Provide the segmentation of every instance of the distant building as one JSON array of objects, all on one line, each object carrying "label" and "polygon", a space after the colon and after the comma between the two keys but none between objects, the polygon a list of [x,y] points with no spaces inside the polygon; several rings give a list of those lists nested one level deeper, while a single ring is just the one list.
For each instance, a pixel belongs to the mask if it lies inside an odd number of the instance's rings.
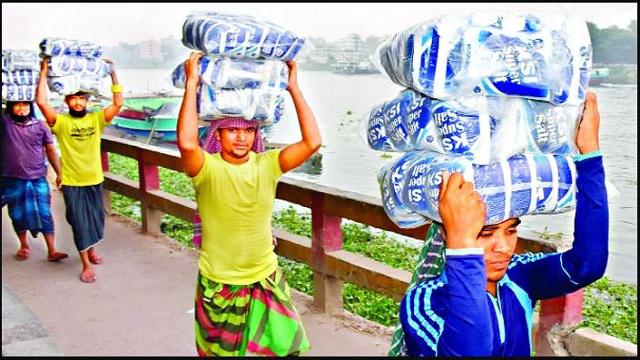
[{"label": "distant building", "polygon": [[363,57],[362,55],[363,49],[363,39],[357,34],[353,33],[348,35],[344,38],[339,41],[337,45],[338,46],[338,50],[335,55],[338,61],[343,61],[352,63],[356,63],[361,61]]},{"label": "distant building", "polygon": [[139,55],[141,60],[163,60],[162,47],[158,41],[154,40],[146,40],[141,43],[139,49]]}]

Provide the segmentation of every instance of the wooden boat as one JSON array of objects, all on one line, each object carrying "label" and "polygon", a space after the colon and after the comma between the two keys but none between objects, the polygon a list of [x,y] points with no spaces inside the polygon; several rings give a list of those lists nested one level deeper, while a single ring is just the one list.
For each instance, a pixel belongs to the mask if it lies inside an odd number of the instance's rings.
[{"label": "wooden boat", "polygon": [[[156,97],[145,98],[132,98],[126,99],[122,110],[118,113],[114,119],[115,128],[132,136],[146,139],[147,144],[152,139],[158,141],[175,142],[177,139],[177,120],[181,102],[181,97]],[[206,134],[208,127],[205,123],[201,123],[199,129],[199,135],[202,139]]]}]

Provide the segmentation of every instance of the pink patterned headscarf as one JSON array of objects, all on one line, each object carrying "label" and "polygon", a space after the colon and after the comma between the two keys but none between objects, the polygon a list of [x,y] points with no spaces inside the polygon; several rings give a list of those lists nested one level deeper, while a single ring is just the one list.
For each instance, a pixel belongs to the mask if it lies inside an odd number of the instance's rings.
[{"label": "pink patterned headscarf", "polygon": [[256,136],[251,150],[257,153],[264,152],[264,142],[260,130],[260,124],[255,121],[251,121],[238,117],[229,117],[218,120],[211,121],[210,129],[203,145],[203,149],[210,154],[214,153],[218,153],[222,150],[220,142],[214,136],[216,130],[224,128],[239,128],[244,129],[253,127],[256,128]]},{"label": "pink patterned headscarf", "polygon": [[[212,154],[221,152],[222,148],[220,142],[215,138],[214,134],[218,129],[227,128],[240,128],[244,129],[252,127],[256,127],[256,136],[251,151],[258,153],[264,152],[265,151],[263,138],[260,129],[260,124],[255,121],[251,121],[238,117],[229,117],[218,120],[211,121],[210,129],[203,145],[203,149],[208,153]],[[193,229],[192,243],[196,248],[200,248],[202,239],[201,219],[198,211],[196,211],[193,222],[194,230]]]}]

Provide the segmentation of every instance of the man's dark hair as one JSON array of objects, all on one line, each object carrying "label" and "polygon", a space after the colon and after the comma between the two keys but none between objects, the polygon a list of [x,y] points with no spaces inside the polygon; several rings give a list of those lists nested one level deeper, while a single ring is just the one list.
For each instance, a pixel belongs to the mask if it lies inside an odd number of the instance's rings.
[{"label": "man's dark hair", "polygon": [[6,106],[5,110],[4,108],[4,113],[9,116],[14,117],[13,112],[13,108],[17,103],[24,102],[28,103],[30,108],[29,115],[28,113],[27,117],[32,118],[36,118],[35,111],[35,109],[33,101],[7,101]]}]

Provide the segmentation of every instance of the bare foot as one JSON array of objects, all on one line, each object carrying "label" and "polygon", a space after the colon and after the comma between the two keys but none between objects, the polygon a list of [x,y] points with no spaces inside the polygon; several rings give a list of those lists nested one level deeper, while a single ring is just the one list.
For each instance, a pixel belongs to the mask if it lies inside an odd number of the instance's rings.
[{"label": "bare foot", "polygon": [[103,258],[94,253],[89,255],[89,261],[93,264],[101,264],[104,262]]},{"label": "bare foot", "polygon": [[54,252],[54,253],[48,256],[48,261],[52,262],[56,262],[66,258],[68,257],[68,254],[60,252]]},{"label": "bare foot", "polygon": [[80,277],[81,281],[85,282],[86,283],[93,283],[96,279],[95,273],[92,269],[88,268],[86,269],[85,269],[81,272]]},{"label": "bare foot", "polygon": [[23,261],[29,259],[30,255],[30,249],[28,248],[22,248],[20,249],[19,249],[15,256],[18,261]]}]

